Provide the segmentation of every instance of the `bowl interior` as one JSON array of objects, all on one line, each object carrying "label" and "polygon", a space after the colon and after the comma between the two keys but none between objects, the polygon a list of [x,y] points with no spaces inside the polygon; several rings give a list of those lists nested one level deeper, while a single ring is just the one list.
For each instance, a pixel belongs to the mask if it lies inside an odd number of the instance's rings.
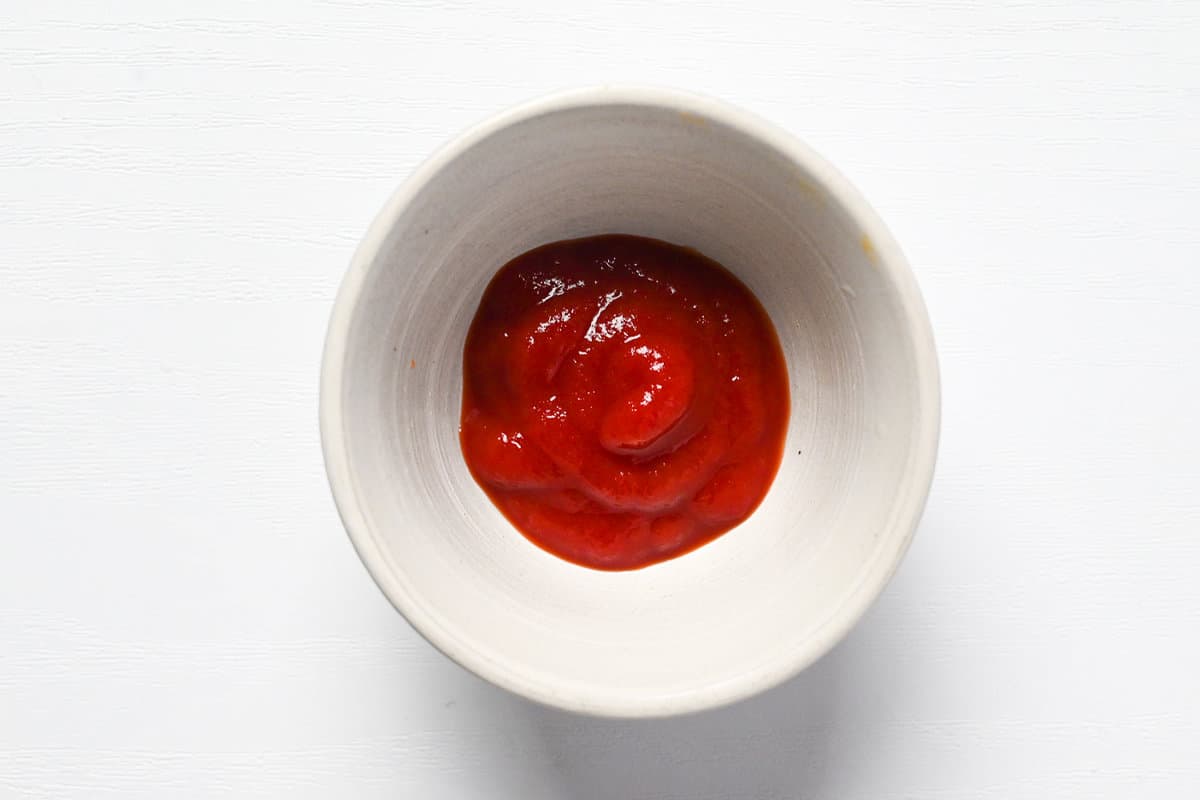
[{"label": "bowl interior", "polygon": [[[936,375],[923,311],[902,259],[873,216],[830,169],[795,142],[730,110],[700,100],[626,97],[549,102],[512,113],[469,134],[425,166],[386,208],[356,257],[331,324],[322,393],[323,432],[335,495],[356,546],[386,594],[432,642],[460,662],[495,682],[544,702],[599,714],[656,715],[715,705],[768,687],[814,660],[845,632],[877,594],[903,553],[928,488],[936,436]],[[747,522],[692,554],[641,570],[622,573],[594,572],[557,559],[529,543],[495,509],[467,472],[458,443],[463,340],[483,290],[494,272],[512,257],[548,241],[612,232],[639,234],[693,247],[735,272],[759,298],[777,327],[788,365],[793,403],[785,459],[767,498]]]}]

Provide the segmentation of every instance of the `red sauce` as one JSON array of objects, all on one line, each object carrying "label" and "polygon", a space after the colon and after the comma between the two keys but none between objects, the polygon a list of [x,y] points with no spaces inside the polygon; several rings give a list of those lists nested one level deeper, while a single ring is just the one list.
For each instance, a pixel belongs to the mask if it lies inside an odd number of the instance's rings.
[{"label": "red sauce", "polygon": [[746,518],[763,499],[781,461],[790,403],[785,363],[773,325],[749,290],[720,265],[688,249],[640,237],[609,235],[545,245],[512,260],[499,271],[486,290],[468,334],[464,356],[464,387],[460,437],[466,462],[476,480],[502,512],[532,542],[558,556],[584,566],[607,570],[635,569],[681,555],[717,537]]}]

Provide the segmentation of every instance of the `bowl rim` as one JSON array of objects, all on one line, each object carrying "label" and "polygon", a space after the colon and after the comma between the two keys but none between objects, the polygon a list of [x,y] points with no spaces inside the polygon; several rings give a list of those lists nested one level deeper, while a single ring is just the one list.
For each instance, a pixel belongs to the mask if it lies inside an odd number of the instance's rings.
[{"label": "bowl rim", "polygon": [[[676,89],[630,85],[602,85],[559,92],[527,101],[483,120],[443,145],[394,191],[371,224],[355,252],[338,291],[329,320],[320,370],[319,427],[325,466],[335,505],[352,545],[379,589],[416,631],[451,660],[493,684],[545,705],[588,715],[625,718],[656,718],[702,711],[745,699],[787,681],[822,657],[850,631],[882,592],[907,552],[931,489],[940,434],[940,377],[931,326],[916,280],[902,252],[881,219],[845,177],[806,144],[777,126],[725,102]],[[448,164],[482,140],[503,129],[540,116],[577,108],[632,105],[651,107],[724,124],[773,149],[808,172],[868,238],[875,260],[898,298],[914,348],[918,395],[915,450],[900,487],[888,537],[892,544],[875,555],[846,599],[804,645],[731,679],[660,697],[624,696],[567,682],[556,684],[505,666],[445,627],[414,598],[392,572],[370,528],[355,489],[344,430],[341,394],[349,329],[369,269],[393,225],[413,198]]]}]

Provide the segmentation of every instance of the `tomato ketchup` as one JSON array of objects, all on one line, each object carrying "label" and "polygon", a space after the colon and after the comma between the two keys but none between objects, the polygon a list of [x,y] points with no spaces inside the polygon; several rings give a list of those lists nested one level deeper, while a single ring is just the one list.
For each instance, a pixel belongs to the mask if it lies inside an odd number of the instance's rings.
[{"label": "tomato ketchup", "polygon": [[484,293],[465,342],[460,442],[468,469],[499,510],[535,545],[576,564],[603,570],[632,570],[682,555],[714,539],[747,518],[765,496],[781,461],[790,407],[786,366],[774,327],[753,294],[725,268],[692,250],[648,238],[607,235],[545,245],[515,258],[499,270]]}]

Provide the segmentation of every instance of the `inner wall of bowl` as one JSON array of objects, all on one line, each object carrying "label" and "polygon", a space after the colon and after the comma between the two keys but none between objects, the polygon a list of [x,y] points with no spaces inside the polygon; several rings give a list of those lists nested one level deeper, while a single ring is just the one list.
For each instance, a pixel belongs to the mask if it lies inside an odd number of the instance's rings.
[{"label": "inner wall of bowl", "polygon": [[[346,345],[343,424],[355,491],[398,601],[451,654],[483,665],[509,686],[538,686],[541,700],[641,705],[717,686],[797,660],[863,580],[889,567],[907,532],[895,524],[903,477],[912,457],[919,399],[914,351],[897,295],[863,234],[811,173],[775,149],[715,120],[658,107],[632,105],[571,108],[539,115],[480,138],[438,168],[402,211],[367,270]],[[646,569],[622,573],[596,572],[561,561],[530,544],[498,513],[467,472],[458,443],[463,339],[483,291],[495,271],[513,257],[545,242],[611,232],[639,234],[693,247],[735,272],[760,299],[779,332],[789,369],[793,406],[784,461],[768,497],[747,522],[692,554]]]}]

